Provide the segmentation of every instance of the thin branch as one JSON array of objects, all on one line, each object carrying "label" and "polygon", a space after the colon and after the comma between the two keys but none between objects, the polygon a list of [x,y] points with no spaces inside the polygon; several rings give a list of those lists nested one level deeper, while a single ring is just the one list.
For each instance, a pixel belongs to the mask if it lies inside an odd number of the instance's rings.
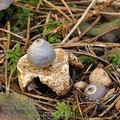
[{"label": "thin branch", "polygon": [[120,47],[120,44],[118,43],[111,43],[97,42],[87,43],[81,42],[78,42],[74,43],[70,44],[72,43],[57,43],[53,45],[55,48],[67,48],[80,47],[88,46],[95,47],[109,48],[111,48]]}]

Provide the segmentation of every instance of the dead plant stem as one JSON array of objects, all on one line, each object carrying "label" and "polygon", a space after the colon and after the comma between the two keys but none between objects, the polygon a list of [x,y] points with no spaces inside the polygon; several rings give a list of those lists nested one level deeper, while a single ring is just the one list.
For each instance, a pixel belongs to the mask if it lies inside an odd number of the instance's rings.
[{"label": "dead plant stem", "polygon": [[76,29],[84,19],[88,12],[91,8],[92,6],[93,8],[93,6],[96,2],[96,0],[93,0],[86,10],[85,11],[81,17],[75,25],[71,30],[66,36],[63,40],[62,43],[65,43]]}]

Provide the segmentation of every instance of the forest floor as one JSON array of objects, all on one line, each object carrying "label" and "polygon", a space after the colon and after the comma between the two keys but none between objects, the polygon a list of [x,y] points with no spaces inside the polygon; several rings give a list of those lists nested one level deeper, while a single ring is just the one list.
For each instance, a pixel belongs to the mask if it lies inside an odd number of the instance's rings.
[{"label": "forest floor", "polygon": [[[23,94],[33,100],[33,103],[36,107],[38,111],[40,116],[40,120],[120,120],[120,0],[98,0],[96,4],[96,0],[29,0],[13,0],[9,7],[9,3],[0,2],[0,6],[6,5],[7,7],[0,10],[0,88],[1,92],[12,93],[16,93]],[[71,80],[70,84],[70,88],[68,92],[64,91],[66,93],[63,97],[58,95],[46,85],[42,84],[39,79],[35,78],[31,83],[30,91],[27,85],[23,92],[20,88],[18,77],[17,63],[22,56],[26,54],[28,47],[37,39],[43,39],[47,41],[56,49],[63,49],[66,53],[71,53],[76,56],[78,61],[82,64],[82,67],[76,66],[78,65],[69,64],[69,75]],[[26,118],[19,120],[28,120]],[[5,120],[10,120],[10,118],[8,119],[5,118]],[[2,119],[4,120],[4,113]],[[35,120],[32,117],[31,120]],[[24,103],[27,105],[27,102]],[[1,99],[0,104],[1,105]],[[1,112],[1,106],[0,107]]]}]

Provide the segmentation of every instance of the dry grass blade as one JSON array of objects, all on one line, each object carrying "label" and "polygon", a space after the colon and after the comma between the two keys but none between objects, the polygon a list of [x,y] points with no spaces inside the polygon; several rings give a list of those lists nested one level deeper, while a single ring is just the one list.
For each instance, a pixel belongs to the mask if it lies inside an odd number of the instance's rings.
[{"label": "dry grass blade", "polygon": [[74,21],[75,21],[75,19],[69,7],[65,1],[66,0],[61,0],[67,9],[71,16]]},{"label": "dry grass blade", "polygon": [[29,42],[30,36],[30,25],[31,17],[29,15],[28,19],[27,28],[26,40],[24,45],[23,52],[25,50]]},{"label": "dry grass blade", "polygon": [[23,40],[25,43],[26,39],[27,38],[24,38],[8,30],[7,30],[0,28],[0,31],[11,34],[12,35]]},{"label": "dry grass blade", "polygon": [[113,102],[111,105],[109,105],[107,109],[102,112],[99,116],[100,117],[101,117],[109,111],[116,103],[120,98],[120,94]]},{"label": "dry grass blade", "polygon": [[72,34],[80,24],[83,20],[87,14],[88,12],[91,8],[92,6],[93,8],[93,6],[96,2],[96,0],[93,0],[86,10],[78,21],[72,29],[66,36],[63,40],[62,43],[65,43]]},{"label": "dry grass blade", "polygon": [[79,111],[82,118],[83,118],[83,115],[80,105],[78,98],[78,93],[76,96],[76,100]]},{"label": "dry grass blade", "polygon": [[54,8],[64,16],[67,18],[65,19],[69,19],[67,20],[72,21],[64,12],[60,10],[58,6],[56,6],[50,2],[46,0],[42,0],[50,6]]},{"label": "dry grass blade", "polygon": [[[11,77],[10,75],[6,82],[6,94],[9,95],[10,89],[10,85]],[[8,38],[6,52],[7,52],[10,46],[10,37],[11,37],[9,33],[7,34],[8,36]],[[10,31],[11,27],[10,29],[10,22],[8,21],[7,23],[8,27],[8,31]],[[6,55],[6,67],[9,67],[8,66],[8,60]],[[6,74],[7,72],[7,68],[6,69]]]},{"label": "dry grass blade", "polygon": [[[86,19],[90,18],[94,15],[98,15],[96,14],[100,13],[100,11],[104,9],[104,8],[108,6],[114,2],[114,0],[108,0],[104,2],[105,3],[98,6],[92,11],[90,11],[92,12],[88,14],[86,18]],[[96,2],[97,2],[97,1],[96,0]]]}]

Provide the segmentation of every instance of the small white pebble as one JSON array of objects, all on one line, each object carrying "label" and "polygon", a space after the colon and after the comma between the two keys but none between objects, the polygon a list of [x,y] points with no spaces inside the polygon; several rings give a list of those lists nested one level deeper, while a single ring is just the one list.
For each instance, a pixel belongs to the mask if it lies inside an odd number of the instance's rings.
[{"label": "small white pebble", "polygon": [[74,88],[78,90],[80,90],[81,88],[81,90],[85,89],[85,88],[88,84],[87,83],[83,81],[78,81],[80,82],[76,82],[74,85]]}]

